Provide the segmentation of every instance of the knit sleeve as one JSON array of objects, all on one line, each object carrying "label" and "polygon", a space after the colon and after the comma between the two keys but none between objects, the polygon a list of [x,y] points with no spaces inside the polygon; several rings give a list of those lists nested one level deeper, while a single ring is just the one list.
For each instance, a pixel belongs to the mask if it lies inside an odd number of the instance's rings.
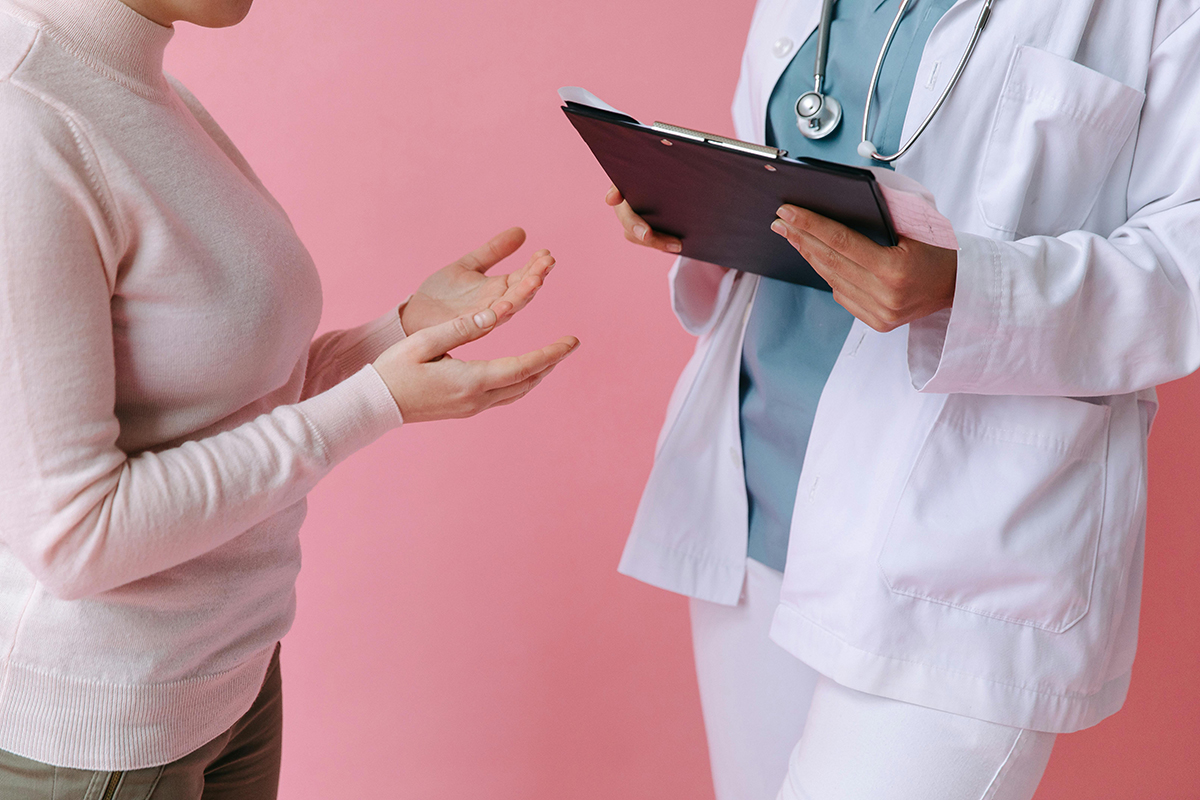
[{"label": "knit sleeve", "polygon": [[380,376],[369,366],[298,404],[281,406],[230,431],[155,452],[125,453],[117,445],[120,425],[115,415],[116,383],[111,304],[120,256],[121,236],[107,211],[103,181],[80,127],[10,84],[0,82],[0,406],[0,540],[54,595],[71,600],[101,593],[200,556],[295,503],[339,461],[401,422],[398,410]]},{"label": "knit sleeve", "polygon": [[302,397],[306,398],[326,390],[371,363],[389,347],[405,338],[405,333],[400,322],[401,304],[378,318],[358,327],[328,332],[317,338],[310,348]]}]

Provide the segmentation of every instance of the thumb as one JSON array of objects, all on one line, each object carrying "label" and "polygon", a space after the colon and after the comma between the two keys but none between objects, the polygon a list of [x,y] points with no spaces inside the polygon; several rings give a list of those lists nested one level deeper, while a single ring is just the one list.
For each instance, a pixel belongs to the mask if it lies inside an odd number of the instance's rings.
[{"label": "thumb", "polygon": [[410,338],[420,340],[415,342],[418,357],[421,362],[434,361],[457,347],[480,338],[495,328],[497,317],[496,312],[489,308],[471,315],[464,315],[452,320],[419,331]]},{"label": "thumb", "polygon": [[458,262],[468,269],[484,274],[494,265],[516,252],[524,242],[526,237],[524,230],[518,227],[514,227],[500,233],[495,236],[484,245],[462,257]]}]

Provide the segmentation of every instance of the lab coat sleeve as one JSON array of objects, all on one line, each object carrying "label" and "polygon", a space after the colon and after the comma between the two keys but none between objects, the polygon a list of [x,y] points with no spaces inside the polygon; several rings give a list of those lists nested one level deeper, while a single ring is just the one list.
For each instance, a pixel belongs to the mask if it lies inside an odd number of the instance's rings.
[{"label": "lab coat sleeve", "polygon": [[909,366],[915,388],[926,392],[1035,395],[1098,396],[1133,392],[1187,375],[1200,367],[1200,114],[1200,14],[1194,14],[1162,41],[1152,56],[1128,189],[1129,220],[1106,237],[1082,231],[1004,242],[961,232],[957,283],[952,308],[910,325]]},{"label": "lab coat sleeve", "polygon": [[737,272],[724,267],[680,256],[676,261],[669,274],[672,309],[686,331],[697,336],[704,335],[712,329],[730,298]]}]

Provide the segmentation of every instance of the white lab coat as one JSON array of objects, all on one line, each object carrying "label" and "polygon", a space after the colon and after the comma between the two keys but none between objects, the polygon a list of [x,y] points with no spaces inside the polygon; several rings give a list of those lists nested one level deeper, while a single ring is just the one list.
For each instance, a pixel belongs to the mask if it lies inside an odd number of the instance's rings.
[{"label": "white lab coat", "polygon": [[[1200,0],[999,0],[962,79],[923,136],[894,167],[930,188],[961,241],[954,308],[884,335],[855,322],[821,396],[799,483],[782,597],[771,632],[775,641],[820,672],[851,688],[1004,724],[1062,733],[1090,726],[1120,708],[1126,694],[1136,642],[1146,507],[1146,440],[1156,405],[1153,387],[1200,367]],[[660,587],[720,603],[737,603],[745,572],[747,513],[738,418],[739,357],[757,278],[682,258],[671,272],[672,303],[684,327],[701,338],[670,402],[655,462],[619,569]],[[787,62],[818,24],[820,0],[759,0],[732,109],[737,136],[762,143],[768,98]],[[936,25],[925,47],[905,123],[905,139],[937,100],[971,34],[981,0],[961,0]]]}]

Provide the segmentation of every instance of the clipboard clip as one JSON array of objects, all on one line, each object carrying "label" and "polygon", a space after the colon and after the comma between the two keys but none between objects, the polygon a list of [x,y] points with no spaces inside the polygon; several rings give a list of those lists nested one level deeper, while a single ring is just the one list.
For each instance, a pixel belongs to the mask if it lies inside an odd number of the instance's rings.
[{"label": "clipboard clip", "polygon": [[654,122],[650,129],[663,133],[667,133],[696,142],[709,144],[738,152],[754,155],[770,159],[778,159],[787,155],[787,151],[774,147],[756,144],[660,122]]}]

